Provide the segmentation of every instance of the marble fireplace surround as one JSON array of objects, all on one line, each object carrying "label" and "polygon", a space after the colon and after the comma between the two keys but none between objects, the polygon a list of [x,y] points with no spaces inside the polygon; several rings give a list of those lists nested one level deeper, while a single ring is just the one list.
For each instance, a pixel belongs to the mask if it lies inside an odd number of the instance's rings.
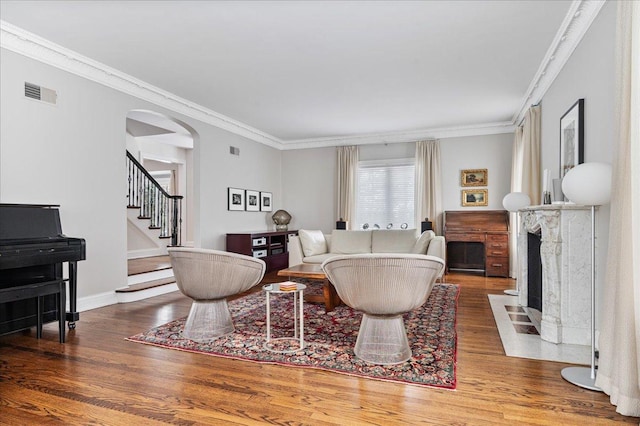
[{"label": "marble fireplace surround", "polygon": [[541,233],[542,289],[542,310],[540,328],[540,335],[543,340],[554,343],[563,343],[583,345],[590,345],[591,298],[590,294],[591,280],[591,226],[590,207],[571,204],[532,206],[519,210],[520,224],[518,239],[518,260],[520,267],[518,272],[519,290],[518,303],[523,306],[527,306],[528,296],[528,260],[527,233]]}]

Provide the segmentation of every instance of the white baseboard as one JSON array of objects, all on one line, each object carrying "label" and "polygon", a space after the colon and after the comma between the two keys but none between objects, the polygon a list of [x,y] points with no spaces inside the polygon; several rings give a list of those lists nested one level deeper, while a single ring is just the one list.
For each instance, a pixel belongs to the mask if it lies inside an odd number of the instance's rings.
[{"label": "white baseboard", "polygon": [[118,303],[115,291],[112,291],[90,296],[79,298],[77,302],[78,311],[81,312],[115,304]]},{"label": "white baseboard", "polygon": [[[141,300],[161,295],[179,290],[177,284],[173,283],[136,292],[126,293],[107,292],[87,297],[79,298],[77,304],[77,308],[78,312],[82,312],[107,306],[119,303],[127,303]],[[69,311],[69,306],[67,302],[67,308]]]}]

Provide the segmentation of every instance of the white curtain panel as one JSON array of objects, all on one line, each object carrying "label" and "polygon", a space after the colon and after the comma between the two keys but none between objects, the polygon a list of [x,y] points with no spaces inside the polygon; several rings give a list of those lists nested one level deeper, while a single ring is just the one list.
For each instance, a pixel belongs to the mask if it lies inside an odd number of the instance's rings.
[{"label": "white curtain panel", "polygon": [[347,222],[350,229],[355,220],[356,186],[359,156],[359,151],[357,146],[343,146],[337,148],[337,178],[336,176],[338,198],[337,203],[337,219],[343,218]]},{"label": "white curtain panel", "polygon": [[[527,111],[522,125],[516,129],[514,141],[512,159],[511,192],[523,192],[530,196],[532,205],[539,205],[541,196],[540,172],[541,162],[540,157],[541,147],[541,106],[531,106]],[[510,213],[510,234],[509,238],[510,250],[510,277],[516,277],[518,269],[517,244],[518,222],[516,213]]]},{"label": "white curtain panel", "polygon": [[[524,159],[523,140],[523,127],[521,126],[515,129],[512,159],[511,184],[511,192],[522,192],[522,179]],[[518,266],[517,243],[517,236],[519,231],[518,224],[518,213],[509,213],[510,223],[510,232],[509,236],[510,256],[510,277],[517,277]]]},{"label": "white curtain panel", "polygon": [[433,140],[429,141],[422,141],[416,142],[415,159],[415,197],[416,227],[420,228],[420,222],[427,218],[433,222],[433,230],[438,235],[442,235],[442,205],[440,144],[439,140]]},{"label": "white curtain panel", "polygon": [[618,6],[618,21],[616,51],[617,72],[616,97],[616,140],[617,148],[613,164],[610,230],[604,298],[600,316],[599,363],[596,384],[610,396],[611,403],[617,406],[617,412],[624,415],[640,417],[640,261],[640,142],[640,2],[619,1]]},{"label": "white curtain panel", "polygon": [[516,129],[514,136],[514,141],[512,159],[511,188],[511,192],[522,192],[522,180],[524,160],[523,141],[523,127],[521,126]]},{"label": "white curtain panel", "polygon": [[521,186],[520,191],[529,195],[533,206],[541,204],[541,175],[540,170],[541,166],[541,162],[540,158],[541,154],[541,106],[533,106],[527,111],[523,125],[522,144],[522,155]]}]

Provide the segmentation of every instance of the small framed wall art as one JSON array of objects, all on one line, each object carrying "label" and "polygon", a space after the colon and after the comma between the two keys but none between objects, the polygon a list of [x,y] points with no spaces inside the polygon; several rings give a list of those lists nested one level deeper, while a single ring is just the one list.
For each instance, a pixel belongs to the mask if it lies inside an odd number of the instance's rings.
[{"label": "small framed wall art", "polygon": [[576,103],[572,105],[566,113],[560,118],[560,180],[564,177],[568,171],[579,164],[584,163],[584,99],[579,99]]},{"label": "small framed wall art", "polygon": [[466,207],[477,206],[488,206],[488,189],[466,189],[461,191],[462,199],[462,206]]},{"label": "small framed wall art", "polygon": [[260,192],[260,211],[272,211],[273,206],[272,205],[272,193],[268,192]]},{"label": "small framed wall art", "polygon": [[241,189],[234,188],[228,187],[228,210],[233,211],[241,211],[245,210],[245,190]]},{"label": "small framed wall art", "polygon": [[488,186],[488,169],[467,169],[461,171],[461,186],[465,187],[482,186]]},{"label": "small framed wall art", "polygon": [[246,190],[245,195],[246,211],[260,211],[260,191]]}]

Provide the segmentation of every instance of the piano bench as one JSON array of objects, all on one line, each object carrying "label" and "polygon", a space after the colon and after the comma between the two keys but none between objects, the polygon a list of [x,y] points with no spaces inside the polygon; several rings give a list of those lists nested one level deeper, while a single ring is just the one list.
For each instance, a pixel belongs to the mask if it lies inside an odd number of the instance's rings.
[{"label": "piano bench", "polygon": [[53,294],[57,294],[59,327],[59,339],[60,343],[65,343],[65,324],[66,302],[66,289],[65,280],[56,280],[38,283],[33,283],[0,289],[0,303],[9,302],[33,298],[37,298],[37,338],[40,339],[42,335],[43,317],[43,296]]}]

